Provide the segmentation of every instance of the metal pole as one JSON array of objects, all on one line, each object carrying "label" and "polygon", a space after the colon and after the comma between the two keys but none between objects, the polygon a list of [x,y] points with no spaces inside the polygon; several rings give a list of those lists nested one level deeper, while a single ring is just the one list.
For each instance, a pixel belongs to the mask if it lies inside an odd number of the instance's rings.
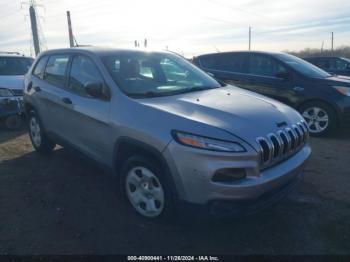
[{"label": "metal pole", "polygon": [[331,49],[333,53],[334,50],[334,32],[331,32]]},{"label": "metal pole", "polygon": [[249,52],[251,49],[251,27],[249,27]]},{"label": "metal pole", "polygon": [[69,37],[69,41],[70,47],[74,47],[74,39],[73,35],[71,22],[70,11],[67,11],[67,17],[68,27]]},{"label": "metal pole", "polygon": [[33,43],[34,47],[35,55],[38,55],[40,52],[40,45],[38,33],[38,28],[37,24],[36,13],[35,9],[32,4],[29,8],[30,19],[31,23],[32,35],[33,39]]}]

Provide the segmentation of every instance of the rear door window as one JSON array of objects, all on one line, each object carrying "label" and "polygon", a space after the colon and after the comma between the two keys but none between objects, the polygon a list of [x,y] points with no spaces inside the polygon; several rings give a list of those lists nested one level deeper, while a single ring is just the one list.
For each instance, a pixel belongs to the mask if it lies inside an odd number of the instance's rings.
[{"label": "rear door window", "polygon": [[205,56],[201,58],[200,59],[201,65],[205,68],[213,70],[225,71],[229,72],[238,73],[243,73],[244,63],[244,54],[218,54],[216,55]]},{"label": "rear door window", "polygon": [[328,59],[317,59],[314,64],[321,68],[326,69],[330,69],[330,60]]},{"label": "rear door window", "polygon": [[44,80],[50,83],[59,87],[64,87],[66,78],[66,72],[68,64],[69,59],[69,55],[52,55],[54,56],[50,56],[50,57],[47,64],[44,77]]},{"label": "rear door window", "polygon": [[279,73],[283,73],[287,72],[286,68],[280,63],[270,57],[262,55],[254,55],[256,54],[249,56],[248,71],[249,74],[258,76],[271,77],[275,77]]}]

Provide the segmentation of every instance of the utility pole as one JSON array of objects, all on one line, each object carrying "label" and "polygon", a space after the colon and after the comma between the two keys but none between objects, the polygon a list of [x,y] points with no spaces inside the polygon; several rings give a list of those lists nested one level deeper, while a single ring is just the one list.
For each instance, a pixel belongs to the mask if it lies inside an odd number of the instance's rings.
[{"label": "utility pole", "polygon": [[321,53],[323,53],[324,43],[324,41],[322,41],[321,49]]},{"label": "utility pole", "polygon": [[147,48],[148,43],[147,38],[145,38],[144,43],[144,47]]},{"label": "utility pole", "polygon": [[334,48],[334,32],[331,32],[331,50],[333,54]]},{"label": "utility pole", "polygon": [[248,49],[250,52],[251,48],[251,29],[252,29],[250,25],[249,27],[249,49]]},{"label": "utility pole", "polygon": [[71,22],[70,11],[67,11],[67,19],[68,25],[69,39],[69,43],[70,47],[74,47],[74,39],[73,35]]},{"label": "utility pole", "polygon": [[32,32],[33,42],[34,47],[35,55],[38,55],[40,52],[40,44],[38,32],[38,27],[37,22],[36,11],[34,7],[33,3],[30,4],[29,10],[31,25]]}]

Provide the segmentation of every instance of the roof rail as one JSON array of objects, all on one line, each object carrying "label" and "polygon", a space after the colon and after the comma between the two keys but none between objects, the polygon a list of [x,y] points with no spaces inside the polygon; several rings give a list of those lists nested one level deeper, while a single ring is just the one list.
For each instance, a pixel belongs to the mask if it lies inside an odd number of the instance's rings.
[{"label": "roof rail", "polygon": [[18,52],[4,51],[0,51],[0,54],[15,54],[24,56],[24,55]]}]

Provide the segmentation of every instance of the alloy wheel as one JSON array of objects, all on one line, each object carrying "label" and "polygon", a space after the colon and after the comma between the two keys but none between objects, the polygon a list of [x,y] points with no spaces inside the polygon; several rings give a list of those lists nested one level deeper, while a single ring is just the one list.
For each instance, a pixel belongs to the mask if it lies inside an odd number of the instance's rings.
[{"label": "alloy wheel", "polygon": [[34,144],[36,147],[40,147],[41,143],[41,133],[40,126],[37,119],[34,117],[33,116],[30,120],[29,126],[30,130],[30,135]]},{"label": "alloy wheel", "polygon": [[320,133],[327,129],[327,128],[329,124],[329,117],[327,112],[323,109],[319,107],[310,107],[305,110],[302,114],[308,125],[309,129],[311,133]]}]

